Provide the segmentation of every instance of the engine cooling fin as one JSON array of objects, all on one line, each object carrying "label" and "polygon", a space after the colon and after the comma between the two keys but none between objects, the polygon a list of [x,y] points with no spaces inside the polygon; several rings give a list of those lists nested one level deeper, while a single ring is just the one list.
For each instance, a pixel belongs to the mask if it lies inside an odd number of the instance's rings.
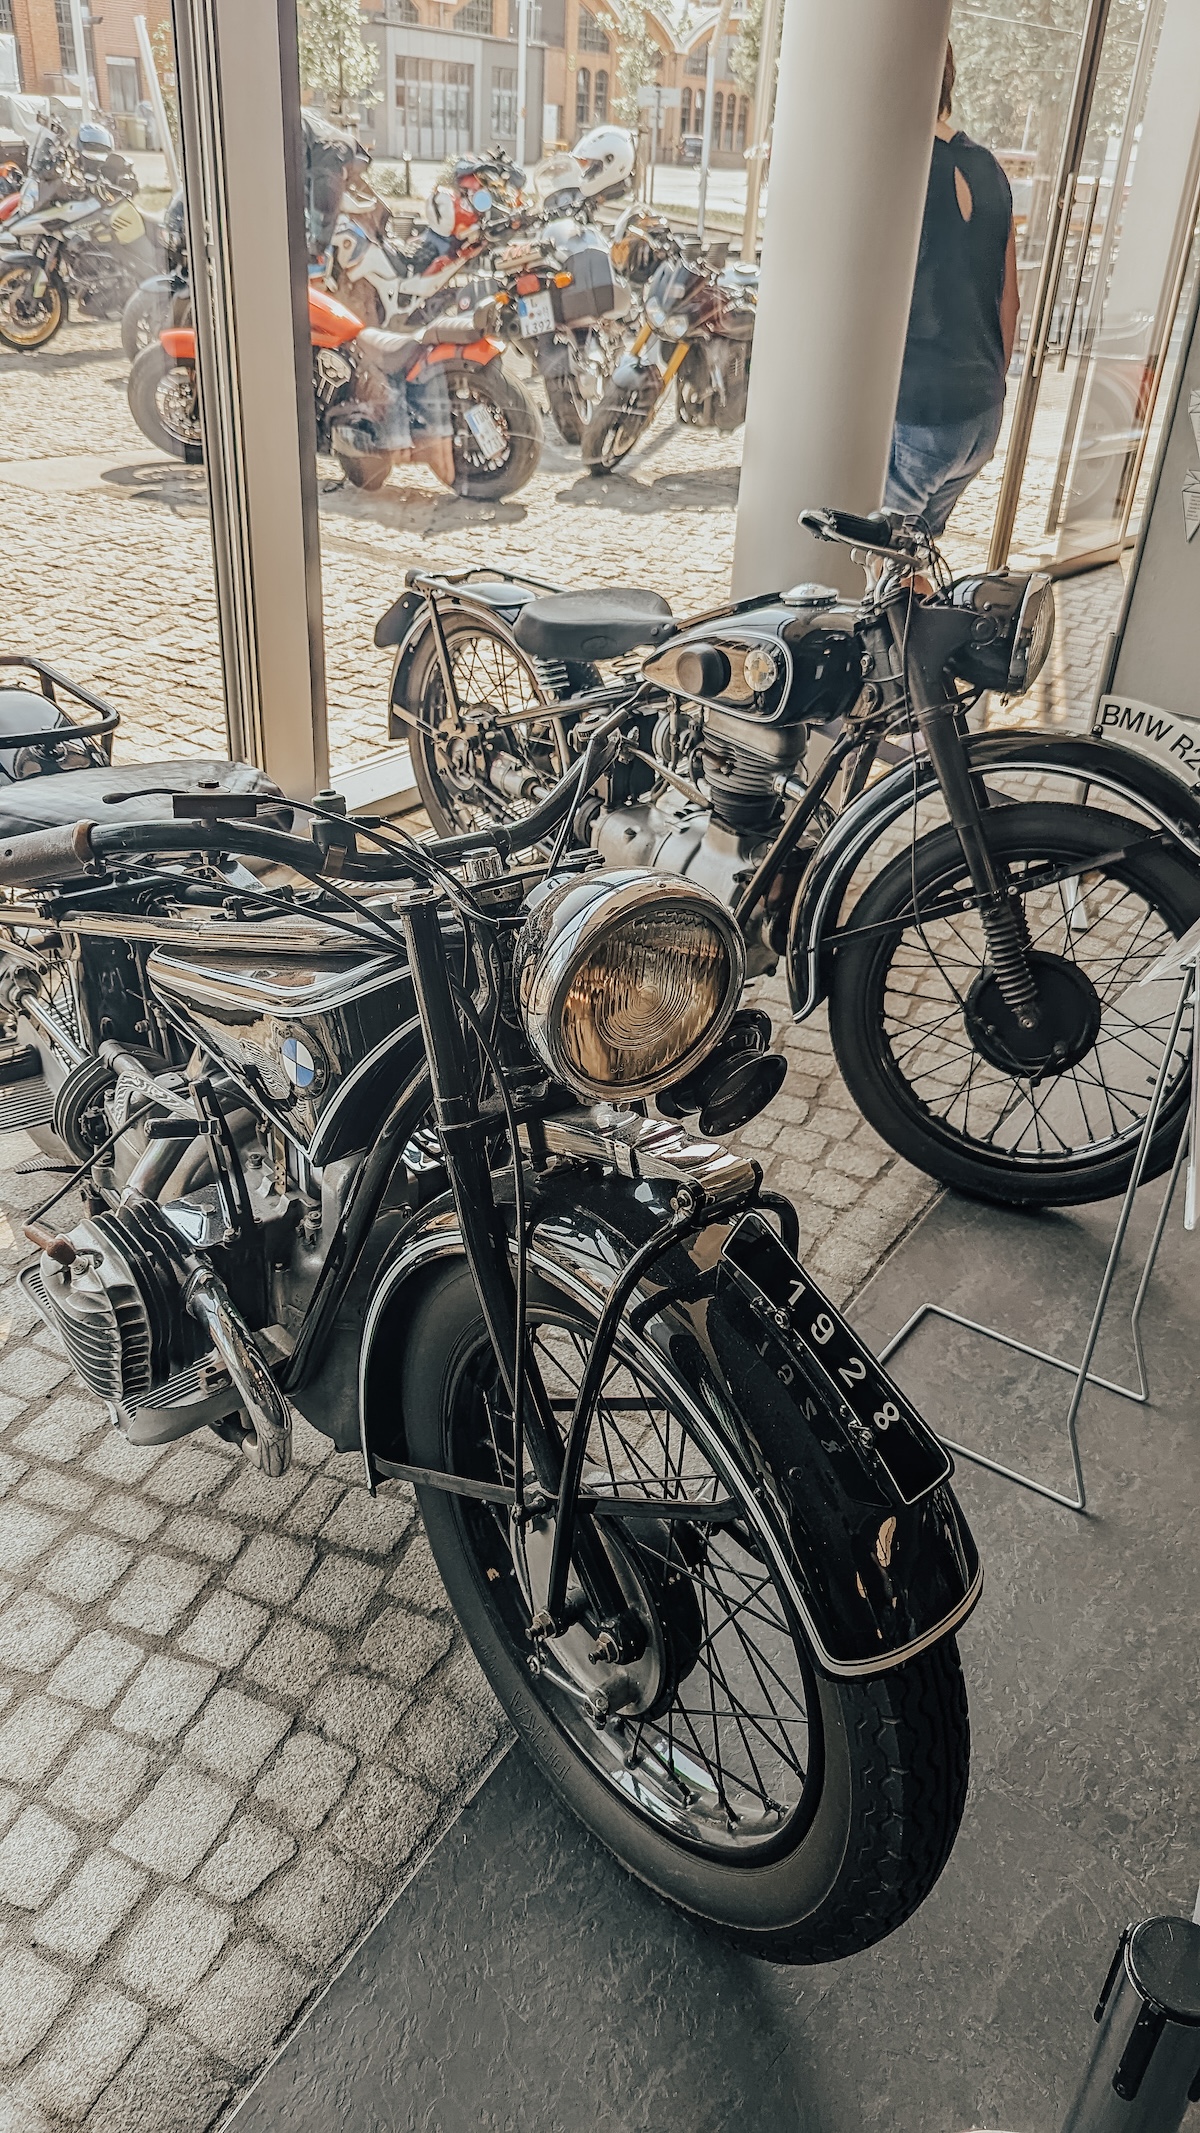
[{"label": "engine cooling fin", "polygon": [[20,1279],[42,1316],[59,1333],[76,1372],[97,1396],[128,1409],[146,1404],[153,1389],[164,1384],[174,1372],[195,1362],[208,1345],[199,1326],[181,1309],[182,1270],[177,1243],[160,1211],[149,1201],[130,1201],[116,1211],[102,1212],[78,1225],[69,1235],[77,1254],[74,1264],[64,1268],[45,1256]]}]

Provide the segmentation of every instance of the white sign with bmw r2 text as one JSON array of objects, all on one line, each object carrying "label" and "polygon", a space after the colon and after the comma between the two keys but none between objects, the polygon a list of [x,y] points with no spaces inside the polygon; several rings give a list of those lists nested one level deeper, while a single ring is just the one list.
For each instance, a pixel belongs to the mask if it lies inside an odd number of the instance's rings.
[{"label": "white sign with bmw r2 text", "polygon": [[1126,696],[1108,695],[1100,697],[1092,722],[1092,734],[1134,748],[1151,756],[1179,776],[1192,780],[1200,780],[1200,723],[1182,719],[1157,707]]}]

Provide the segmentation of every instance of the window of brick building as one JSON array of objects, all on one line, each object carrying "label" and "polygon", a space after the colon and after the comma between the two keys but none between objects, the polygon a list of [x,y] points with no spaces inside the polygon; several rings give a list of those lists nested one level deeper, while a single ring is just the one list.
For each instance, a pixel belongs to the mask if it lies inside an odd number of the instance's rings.
[{"label": "window of brick building", "polygon": [[607,54],[610,50],[609,38],[593,13],[585,6],[581,6],[579,11],[578,32],[579,49]]},{"label": "window of brick building", "polygon": [[576,89],[576,125],[581,128],[589,125],[591,81],[590,71],[586,68],[579,68],[577,72]]},{"label": "window of brick building", "polygon": [[494,19],[494,0],[467,0],[467,4],[458,11],[454,18],[454,28],[460,31],[486,35],[493,35]]},{"label": "window of brick building", "polygon": [[593,112],[595,123],[600,124],[607,122],[608,111],[609,77],[608,72],[602,69],[596,72],[595,82]]}]

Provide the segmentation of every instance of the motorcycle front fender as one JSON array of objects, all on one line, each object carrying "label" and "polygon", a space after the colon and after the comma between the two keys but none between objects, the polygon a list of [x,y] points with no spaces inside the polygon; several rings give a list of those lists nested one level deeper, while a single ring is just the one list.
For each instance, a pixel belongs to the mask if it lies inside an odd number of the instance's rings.
[{"label": "motorcycle front fender", "polygon": [[610,386],[628,392],[641,393],[651,384],[655,395],[662,389],[662,369],[658,360],[659,348],[657,341],[651,340],[638,356],[627,350],[618,361],[612,373]]},{"label": "motorcycle front fender", "polygon": [[[626,1336],[647,1355],[648,1367],[669,1372],[707,1455],[753,1509],[754,1540],[773,1558],[821,1670],[836,1678],[873,1676],[897,1667],[956,1630],[978,1600],[983,1578],[973,1538],[947,1481],[907,1505],[857,1445],[832,1407],[812,1399],[782,1337],[755,1315],[719,1255],[728,1224],[716,1223],[654,1265],[625,1312]],[[670,1213],[670,1185],[659,1188],[596,1170],[553,1174],[540,1193],[530,1241],[530,1272],[578,1301],[594,1318],[624,1264]],[[377,1279],[365,1319],[359,1373],[361,1441],[369,1475],[399,1473],[409,1464],[405,1421],[395,1397],[417,1290],[438,1263],[465,1255],[454,1207],[443,1199],[401,1233]]]},{"label": "motorcycle front fender", "polygon": [[[981,776],[1015,770],[1071,777],[1148,812],[1195,863],[1200,861],[1200,790],[1147,757],[1094,735],[1034,731],[973,734],[966,743],[970,768]],[[844,898],[855,873],[874,844],[913,803],[914,766],[907,763],[873,785],[846,809],[821,845],[803,880],[791,914],[786,955],[791,1006],[796,1020],[805,1019],[827,997],[835,950],[830,946]],[[917,795],[922,798],[936,789],[936,776],[926,756],[915,765]]]}]

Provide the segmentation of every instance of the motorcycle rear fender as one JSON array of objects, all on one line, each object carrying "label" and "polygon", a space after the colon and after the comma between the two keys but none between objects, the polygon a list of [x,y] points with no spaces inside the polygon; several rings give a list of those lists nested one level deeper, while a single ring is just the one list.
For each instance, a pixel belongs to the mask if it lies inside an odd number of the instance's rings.
[{"label": "motorcycle rear fender", "polygon": [[176,361],[196,361],[196,340],[194,328],[188,327],[172,327],[160,332],[159,339],[164,351]]},{"label": "motorcycle rear fender", "polygon": [[[424,595],[406,590],[380,619],[376,626],[374,641],[378,647],[398,646],[388,695],[392,735],[402,737],[409,731],[406,723],[396,720],[391,707],[405,696],[413,662],[429,627]],[[490,611],[501,621],[511,626],[526,603],[538,596],[534,588],[502,581],[461,588],[466,602]]]},{"label": "motorcycle rear fender", "polygon": [[[787,947],[787,975],[794,1018],[804,1020],[828,995],[834,951],[829,946],[851,878],[871,847],[913,802],[913,767],[906,764],[870,787],[847,808],[819,848],[792,908]],[[970,736],[967,746],[971,770],[983,774],[1019,770],[1071,776],[1145,809],[1197,863],[1200,859],[1200,788],[1191,787],[1152,760],[1120,746],[1086,734],[1055,734],[1037,730],[1026,733],[1000,732]],[[921,798],[935,789],[936,777],[926,757],[916,767],[917,793]]]},{"label": "motorcycle rear fender", "polygon": [[487,335],[468,343],[449,341],[439,343],[422,351],[418,360],[406,374],[408,382],[413,382],[426,370],[449,361],[460,360],[484,367],[502,355],[504,343]]},{"label": "motorcycle rear fender", "polygon": [[[818,1666],[832,1677],[873,1676],[897,1667],[957,1629],[979,1598],[983,1575],[972,1536],[948,1482],[908,1506],[845,1432],[836,1413],[809,1397],[780,1335],[755,1317],[717,1254],[727,1224],[715,1224],[654,1266],[625,1313],[625,1326],[683,1384],[697,1434],[719,1467],[738,1477],[760,1538],[771,1543]],[[530,1269],[597,1313],[621,1265],[669,1215],[669,1188],[573,1167],[552,1174],[541,1190],[530,1250]],[[464,1254],[453,1205],[442,1199],[404,1229],[381,1268],[365,1317],[359,1369],[361,1442],[369,1472],[387,1473],[410,1462],[404,1421],[396,1394],[418,1292],[435,1266]]]}]

